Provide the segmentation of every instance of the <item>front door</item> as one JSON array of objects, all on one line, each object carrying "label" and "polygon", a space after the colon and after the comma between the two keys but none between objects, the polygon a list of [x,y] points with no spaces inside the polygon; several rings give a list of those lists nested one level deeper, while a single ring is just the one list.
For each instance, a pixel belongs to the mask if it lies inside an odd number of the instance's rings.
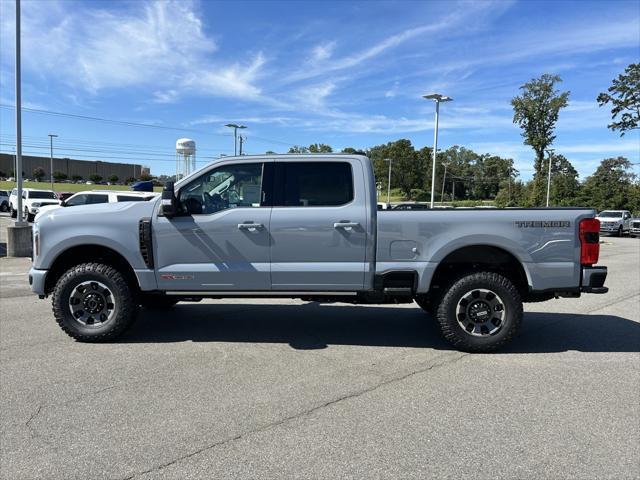
[{"label": "front door", "polygon": [[365,263],[368,222],[363,175],[360,164],[347,161],[332,161],[276,161],[274,200],[270,226],[272,240],[271,255],[272,290],[307,291],[351,291],[364,289]]},{"label": "front door", "polygon": [[271,207],[265,206],[265,194],[262,187],[265,162],[235,162],[214,167],[179,188],[176,194],[179,214],[171,219],[157,215],[153,222],[156,274],[159,289],[170,291],[270,290],[269,256],[270,240],[269,228]]}]

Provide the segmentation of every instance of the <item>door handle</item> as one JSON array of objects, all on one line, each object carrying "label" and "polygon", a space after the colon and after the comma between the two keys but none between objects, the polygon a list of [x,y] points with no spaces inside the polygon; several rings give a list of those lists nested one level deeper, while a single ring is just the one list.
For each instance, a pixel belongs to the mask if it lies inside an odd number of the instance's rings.
[{"label": "door handle", "polygon": [[334,225],[335,230],[336,229],[340,228],[349,229],[357,227],[360,227],[360,224],[357,222],[338,222],[334,223]]},{"label": "door handle", "polygon": [[242,223],[237,225],[238,230],[247,230],[252,232],[265,227],[261,224],[257,223]]}]

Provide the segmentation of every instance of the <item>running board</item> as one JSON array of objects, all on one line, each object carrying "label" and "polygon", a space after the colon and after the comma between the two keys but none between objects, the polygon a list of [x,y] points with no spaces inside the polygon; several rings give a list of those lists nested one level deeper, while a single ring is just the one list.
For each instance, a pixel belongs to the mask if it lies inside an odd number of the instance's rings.
[{"label": "running board", "polygon": [[167,295],[177,296],[218,297],[268,297],[287,297],[310,296],[357,296],[358,292],[331,291],[333,292],[324,291],[320,292],[312,291],[234,291],[230,290],[228,291],[168,291],[164,293]]}]

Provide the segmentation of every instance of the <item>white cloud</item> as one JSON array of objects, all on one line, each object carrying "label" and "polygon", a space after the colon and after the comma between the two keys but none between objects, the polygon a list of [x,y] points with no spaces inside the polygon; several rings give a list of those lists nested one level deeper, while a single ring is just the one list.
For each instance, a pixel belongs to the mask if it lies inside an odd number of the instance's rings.
[{"label": "white cloud", "polygon": [[[154,88],[154,101],[160,103],[174,102],[180,95],[191,90],[201,94],[256,99],[262,91],[256,84],[266,58],[260,53],[255,54],[250,62],[227,64],[215,58],[218,48],[216,41],[206,34],[192,2],[188,1],[133,2],[131,9],[72,8],[70,3],[47,2],[45,16],[40,2],[25,3],[23,7],[23,67],[35,74],[56,79],[74,88],[95,94],[104,89],[149,86]],[[15,26],[4,14],[2,43],[6,46]],[[3,47],[3,57],[14,57]]]},{"label": "white cloud", "polygon": [[334,49],[336,45],[335,41],[332,42],[324,43],[315,46],[311,53],[310,62],[313,63],[322,62],[328,60],[332,55]]}]

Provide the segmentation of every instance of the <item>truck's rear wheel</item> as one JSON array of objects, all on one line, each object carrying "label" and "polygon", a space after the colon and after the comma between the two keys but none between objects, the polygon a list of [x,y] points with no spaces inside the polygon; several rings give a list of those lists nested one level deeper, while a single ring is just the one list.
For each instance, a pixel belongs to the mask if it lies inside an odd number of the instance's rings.
[{"label": "truck's rear wheel", "polygon": [[523,314],[522,303],[519,293],[511,281],[499,274],[491,272],[480,272],[467,275],[454,282],[446,292],[439,305],[437,315],[444,337],[458,349],[473,352],[487,352],[494,351],[506,344],[516,335],[520,328]]},{"label": "truck's rear wheel", "polygon": [[102,342],[112,340],[121,334],[134,322],[137,312],[137,306],[132,292],[123,275],[111,266],[97,263],[85,263],[71,268],[59,279],[53,292],[53,311],[57,322],[68,335],[81,342]]}]

